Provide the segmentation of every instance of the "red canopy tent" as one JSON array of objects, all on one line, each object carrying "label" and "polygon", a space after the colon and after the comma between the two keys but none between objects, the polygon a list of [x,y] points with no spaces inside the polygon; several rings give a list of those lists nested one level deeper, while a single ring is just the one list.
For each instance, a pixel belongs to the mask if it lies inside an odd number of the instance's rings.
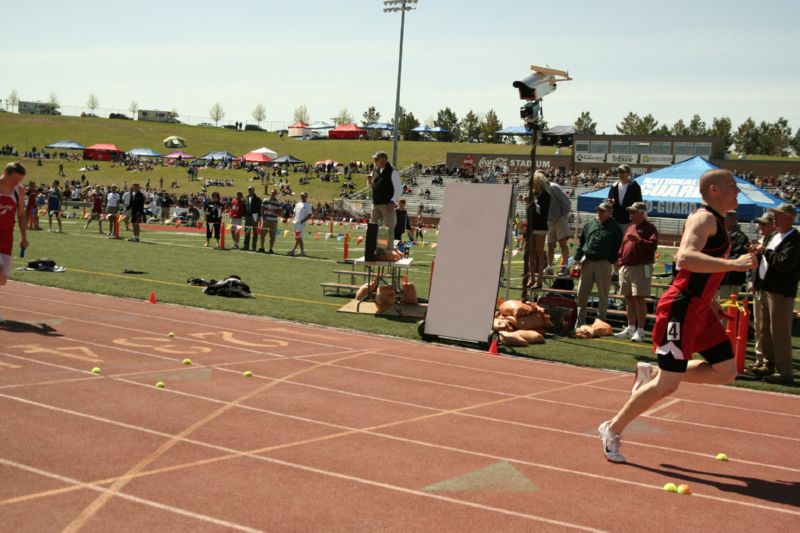
[{"label": "red canopy tent", "polygon": [[123,152],[114,144],[95,144],[88,147],[83,150],[83,160],[105,161],[116,160],[122,157]]},{"label": "red canopy tent", "polygon": [[334,139],[358,139],[367,136],[367,130],[354,124],[340,124],[328,132],[329,138]]},{"label": "red canopy tent", "polygon": [[255,152],[250,152],[241,157],[243,160],[250,163],[255,163],[262,164],[269,163],[273,159],[263,153]]},{"label": "red canopy tent", "polygon": [[288,137],[300,137],[310,135],[311,131],[307,124],[301,121],[296,123],[288,126]]}]

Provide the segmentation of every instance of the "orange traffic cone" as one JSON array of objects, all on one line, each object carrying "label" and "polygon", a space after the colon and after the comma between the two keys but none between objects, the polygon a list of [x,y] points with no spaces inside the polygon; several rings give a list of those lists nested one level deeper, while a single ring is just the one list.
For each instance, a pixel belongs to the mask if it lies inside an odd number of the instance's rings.
[{"label": "orange traffic cone", "polygon": [[497,338],[496,336],[493,336],[488,352],[491,355],[499,355],[498,345]]},{"label": "orange traffic cone", "polygon": [[150,304],[155,304],[157,303],[156,296],[154,291],[151,291],[149,295],[148,302]]}]

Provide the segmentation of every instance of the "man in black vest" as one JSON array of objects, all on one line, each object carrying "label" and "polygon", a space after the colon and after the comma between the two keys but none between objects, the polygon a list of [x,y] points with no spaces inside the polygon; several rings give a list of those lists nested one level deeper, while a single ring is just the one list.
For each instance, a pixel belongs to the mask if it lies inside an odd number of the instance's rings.
[{"label": "man in black vest", "polygon": [[130,195],[130,204],[131,222],[133,226],[133,230],[134,236],[128,240],[134,242],[139,242],[140,238],[140,225],[143,221],[144,217],[145,198],[138,183],[134,183],[132,187],[132,191]]},{"label": "man in black vest", "polygon": [[394,229],[396,224],[396,215],[395,211],[402,189],[399,172],[388,163],[388,156],[386,152],[380,151],[373,155],[375,166],[369,179],[372,191],[373,206],[370,223],[379,224],[382,220],[389,228],[387,251],[393,250]]},{"label": "man in black vest", "polygon": [[621,164],[618,168],[618,172],[619,180],[610,187],[608,198],[610,204],[611,202],[613,208],[612,217],[620,226],[624,234],[631,224],[630,213],[627,209],[636,202],[643,202],[641,187],[635,181],[630,179],[630,167],[626,164]]},{"label": "man in black vest", "polygon": [[255,187],[251,186],[248,189],[248,195],[245,199],[244,204],[244,216],[245,236],[243,250],[247,251],[251,250],[250,246],[251,232],[252,234],[252,251],[256,251],[256,247],[258,239],[258,222],[262,207],[262,202],[255,192]]},{"label": "man in black vest", "polygon": [[766,382],[789,385],[794,384],[792,358],[792,328],[794,306],[800,275],[800,233],[793,226],[798,210],[791,204],[785,203],[771,210],[775,218],[776,231],[766,240],[766,244],[757,246],[754,251],[762,257],[756,275],[761,280],[760,287],[766,299],[766,305],[763,310],[761,330],[765,334],[761,341],[763,352],[767,360],[767,373],[775,372],[765,377]]}]

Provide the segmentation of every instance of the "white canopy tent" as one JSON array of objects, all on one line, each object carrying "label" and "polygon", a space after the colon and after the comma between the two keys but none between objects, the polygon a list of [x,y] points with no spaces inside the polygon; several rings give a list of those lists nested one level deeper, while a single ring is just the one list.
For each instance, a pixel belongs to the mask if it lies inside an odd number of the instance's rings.
[{"label": "white canopy tent", "polygon": [[272,159],[274,159],[278,157],[278,153],[266,147],[262,147],[254,150],[251,150],[251,153],[256,153],[263,154],[271,158]]}]

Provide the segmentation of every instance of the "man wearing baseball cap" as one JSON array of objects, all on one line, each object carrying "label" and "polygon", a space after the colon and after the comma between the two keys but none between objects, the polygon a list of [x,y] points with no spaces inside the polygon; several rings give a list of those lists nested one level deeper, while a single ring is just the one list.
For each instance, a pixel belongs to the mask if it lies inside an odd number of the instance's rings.
[{"label": "man wearing baseball cap", "polygon": [[792,329],[794,302],[797,295],[797,287],[800,276],[800,234],[793,224],[797,216],[797,210],[792,204],[784,203],[770,210],[774,214],[776,231],[768,240],[765,246],[758,246],[754,251],[761,256],[757,275],[761,280],[760,287],[764,294],[766,301],[761,329],[765,334],[761,340],[762,348],[769,365],[769,357],[772,353],[773,374],[765,376],[765,381],[772,383],[790,385],[794,383],[792,363]]},{"label": "man wearing baseball cap", "polygon": [[625,298],[628,324],[622,331],[613,335],[618,338],[629,339],[634,342],[644,342],[645,338],[644,329],[647,313],[646,298],[650,296],[653,267],[658,241],[658,233],[656,227],[647,220],[647,205],[642,202],[636,202],[626,209],[630,214],[632,225],[625,231],[620,252],[619,269],[620,292]]},{"label": "man wearing baseball cap", "polygon": [[632,224],[630,214],[626,209],[636,202],[642,202],[643,200],[641,188],[637,182],[631,179],[631,172],[630,167],[626,164],[620,164],[617,169],[619,178],[617,182],[612,185],[609,191],[608,200],[613,207],[613,219],[620,225],[623,232]]},{"label": "man wearing baseball cap", "polygon": [[587,222],[583,228],[578,246],[574,256],[575,264],[574,268],[580,272],[580,279],[577,295],[578,326],[586,322],[586,307],[592,287],[596,283],[598,292],[598,317],[605,321],[612,275],[612,267],[617,261],[622,239],[622,232],[619,226],[612,217],[612,205],[604,201],[597,208],[597,217]]},{"label": "man wearing baseball cap", "polygon": [[379,151],[372,155],[375,166],[369,180],[372,190],[373,207],[370,222],[374,224],[385,223],[389,228],[389,236],[386,251],[393,250],[393,239],[396,222],[396,215],[395,210],[402,191],[402,187],[399,172],[388,163],[388,153]]}]

